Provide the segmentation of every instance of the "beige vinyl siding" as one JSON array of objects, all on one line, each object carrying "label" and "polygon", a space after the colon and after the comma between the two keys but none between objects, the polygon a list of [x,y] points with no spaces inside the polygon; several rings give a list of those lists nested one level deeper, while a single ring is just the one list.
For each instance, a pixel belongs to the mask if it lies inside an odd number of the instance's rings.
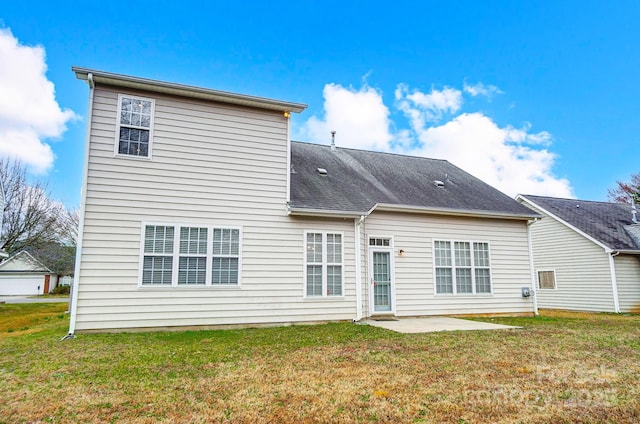
[{"label": "beige vinyl siding", "polygon": [[[363,223],[363,295],[365,303],[365,315],[371,309],[368,303],[371,280],[368,270],[368,236],[384,236],[393,237],[394,249],[393,253],[396,305],[396,316],[407,316],[461,314],[522,313],[533,312],[533,300],[521,297],[521,287],[530,287],[530,271],[525,221],[436,216],[437,215],[375,212]],[[433,240],[479,241],[489,243],[493,294],[459,295],[435,294],[433,255]],[[405,251],[403,256],[399,256],[400,248]]]},{"label": "beige vinyl siding", "polygon": [[[534,258],[534,265],[536,270],[555,270],[556,282],[556,290],[537,290],[539,308],[615,312],[609,259],[603,248],[572,229],[552,218],[545,215],[542,219],[531,225],[531,234]],[[537,210],[542,215],[543,211]]]},{"label": "beige vinyl siding", "polygon": [[[249,324],[328,320],[351,320],[355,315],[354,221],[292,218],[286,214],[287,150],[287,120],[282,113],[215,103],[97,87],[94,96],[82,255],[79,279],[76,330],[179,326],[204,326],[226,324]],[[241,279],[239,287],[139,287],[141,229],[143,223],[185,224],[242,227]],[[304,299],[303,272],[304,230],[344,233],[344,296],[338,298]],[[117,93],[137,95],[155,99],[155,120],[151,159],[130,158],[114,155]]]},{"label": "beige vinyl siding", "polygon": [[627,312],[640,313],[640,256],[634,255],[626,255],[622,254],[614,257],[620,308],[621,312]]}]

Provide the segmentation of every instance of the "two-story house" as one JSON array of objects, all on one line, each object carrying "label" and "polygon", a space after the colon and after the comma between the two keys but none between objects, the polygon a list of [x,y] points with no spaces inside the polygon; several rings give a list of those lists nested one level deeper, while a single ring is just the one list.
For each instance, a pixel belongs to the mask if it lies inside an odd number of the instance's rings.
[{"label": "two-story house", "polygon": [[522,287],[532,287],[532,268],[528,240],[528,223],[538,215],[534,212],[446,161],[290,141],[290,114],[304,111],[304,104],[255,97],[74,67],[76,77],[89,83],[86,150],[78,250],[70,332],[184,326],[252,325],[337,320],[356,320],[377,315],[410,316],[453,314],[532,314],[535,308],[531,297],[522,297]]}]

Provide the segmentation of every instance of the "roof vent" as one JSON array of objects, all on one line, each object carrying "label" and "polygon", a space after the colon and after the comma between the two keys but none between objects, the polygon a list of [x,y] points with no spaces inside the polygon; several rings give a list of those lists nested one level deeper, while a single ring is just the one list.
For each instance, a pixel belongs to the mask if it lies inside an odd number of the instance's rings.
[{"label": "roof vent", "polygon": [[438,180],[434,180],[433,182],[435,186],[439,188],[443,188],[445,184],[444,183],[443,181]]},{"label": "roof vent", "polygon": [[632,209],[631,214],[632,212],[632,222],[635,224],[639,223],[638,222],[637,215],[637,211],[635,202],[633,198],[631,200]]},{"label": "roof vent", "polygon": [[291,164],[290,167],[290,172],[291,174],[295,174],[298,172],[296,172],[293,164]]},{"label": "roof vent", "polygon": [[335,136],[336,132],[335,130],[333,131],[331,131],[332,140],[331,141],[331,150],[334,151],[336,150],[335,140]]},{"label": "roof vent", "polygon": [[317,170],[318,174],[323,176],[327,175],[327,170],[324,168],[317,168]]}]

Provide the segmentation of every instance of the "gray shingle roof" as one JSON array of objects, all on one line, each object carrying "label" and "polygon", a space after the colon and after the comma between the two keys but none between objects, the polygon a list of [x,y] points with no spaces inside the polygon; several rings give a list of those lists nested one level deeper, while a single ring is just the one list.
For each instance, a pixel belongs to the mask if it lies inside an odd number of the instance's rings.
[{"label": "gray shingle roof", "polygon": [[631,206],[625,204],[579,200],[529,195],[520,196],[530,201],[605,245],[614,250],[640,250],[640,245],[636,243],[630,233],[636,229],[637,224],[633,225],[632,219]]},{"label": "gray shingle roof", "polygon": [[[532,211],[501,192],[446,161],[394,154],[339,148],[334,151],[328,146],[299,142],[291,142],[291,196],[290,207],[294,210],[340,211],[365,214],[377,204],[384,204],[469,213],[506,215],[521,217],[537,216]],[[442,181],[445,187],[439,188],[434,184],[434,180]],[[319,175],[317,168],[327,169],[327,175]]]}]

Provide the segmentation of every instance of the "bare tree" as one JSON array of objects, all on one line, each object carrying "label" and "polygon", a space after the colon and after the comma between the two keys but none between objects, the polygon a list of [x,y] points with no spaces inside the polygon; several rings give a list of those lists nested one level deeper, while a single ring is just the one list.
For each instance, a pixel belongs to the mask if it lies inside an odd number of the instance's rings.
[{"label": "bare tree", "polygon": [[608,197],[610,201],[621,203],[626,203],[630,204],[632,200],[637,204],[640,203],[640,172],[632,175],[631,176],[630,182],[616,181],[616,187],[608,190]]},{"label": "bare tree", "polygon": [[44,246],[31,246],[26,248],[52,271],[60,275],[66,275],[73,274],[75,265],[76,248],[78,231],[79,214],[77,209],[69,210],[64,209],[64,215],[60,217],[58,241],[49,243]]},{"label": "bare tree", "polygon": [[62,204],[51,199],[45,184],[37,180],[29,181],[27,177],[26,168],[18,161],[3,159],[0,162],[0,179],[2,183],[4,202],[2,225],[0,236],[0,248],[10,254],[25,249],[33,250],[45,248],[53,244],[57,244],[63,241],[68,213]]},{"label": "bare tree", "polygon": [[65,209],[63,218],[61,216],[61,239],[62,243],[75,246],[78,240],[79,218],[79,209]]}]

